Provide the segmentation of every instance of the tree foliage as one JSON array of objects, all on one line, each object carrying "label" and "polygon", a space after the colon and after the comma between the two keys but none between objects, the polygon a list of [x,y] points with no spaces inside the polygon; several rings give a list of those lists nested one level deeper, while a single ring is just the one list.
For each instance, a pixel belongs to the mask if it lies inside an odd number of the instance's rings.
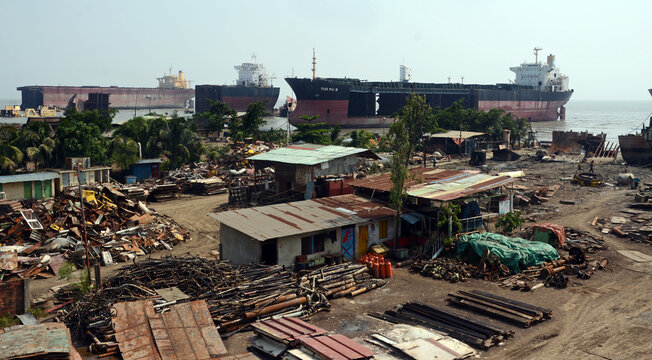
[{"label": "tree foliage", "polygon": [[74,109],[66,112],[62,118],[57,128],[56,139],[58,145],[57,154],[59,163],[62,163],[66,157],[90,157],[92,164],[108,164],[108,160],[107,156],[109,144],[109,140],[102,136],[103,128],[107,129],[106,120],[99,116],[97,110],[91,111],[78,112]]},{"label": "tree foliage", "polygon": [[363,130],[355,130],[351,132],[351,141],[346,145],[348,146],[360,148],[365,148],[369,149],[371,146],[371,139],[373,138],[373,134],[367,131]]},{"label": "tree foliage", "polygon": [[18,138],[18,132],[15,127],[8,125],[0,125],[0,171],[4,174],[12,174],[22,161],[23,159],[23,152],[16,146]]},{"label": "tree foliage", "polygon": [[318,115],[309,116],[305,115],[300,117],[306,122],[296,125],[297,129],[295,133],[292,137],[292,141],[295,142],[302,141],[308,143],[326,145],[341,144],[341,140],[339,136],[341,129],[339,125],[329,128],[325,122],[321,122],[313,123],[320,116]]},{"label": "tree foliage", "polygon": [[[427,104],[425,96],[412,93],[407,99],[406,105],[400,109],[396,115],[397,121],[401,121],[405,129],[409,148],[407,153],[411,155],[414,152],[416,147],[420,142],[423,134],[437,127],[437,122],[432,108]],[[406,161],[406,166],[409,159],[409,155]]]},{"label": "tree foliage", "polygon": [[195,119],[200,119],[208,121],[208,130],[212,132],[217,132],[219,134],[224,129],[224,125],[232,120],[232,119],[237,117],[237,112],[229,107],[225,102],[215,101],[208,99],[209,105],[209,109],[206,111],[201,113],[197,113],[192,117]]},{"label": "tree foliage", "polygon": [[136,163],[139,159],[139,152],[138,145],[133,139],[120,136],[117,136],[112,140],[111,145],[111,160],[116,164],[123,170],[128,169],[130,165]]},{"label": "tree foliage", "polygon": [[241,117],[234,116],[229,119],[229,130],[232,140],[241,141],[248,137],[252,137],[257,138],[260,133],[259,128],[265,125],[268,122],[263,118],[266,114],[263,102],[257,102],[249,105],[245,114]]}]

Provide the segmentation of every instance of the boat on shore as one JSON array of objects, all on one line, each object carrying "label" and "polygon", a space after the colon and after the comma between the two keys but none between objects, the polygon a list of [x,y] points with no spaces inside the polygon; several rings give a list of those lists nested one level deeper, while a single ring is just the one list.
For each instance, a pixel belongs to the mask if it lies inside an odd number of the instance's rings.
[{"label": "boat on shore", "polygon": [[[621,154],[624,161],[631,165],[639,164],[640,165],[652,163],[652,118],[651,116],[648,126],[643,125],[641,131],[635,134],[620,135],[618,138],[619,140]],[[652,95],[652,89],[648,89],[650,95]]]},{"label": "boat on shore", "polygon": [[406,103],[407,97],[413,93],[425,96],[428,103],[433,107],[445,108],[461,100],[464,107],[487,111],[497,107],[517,117],[532,121],[553,121],[565,118],[565,105],[573,94],[573,90],[569,89],[568,77],[561,74],[555,63],[555,55],[549,55],[544,63],[538,62],[538,52],[541,48],[535,48],[535,62],[510,68],[516,75],[515,82],[490,85],[454,83],[420,83],[410,82],[411,70],[404,65],[400,65],[400,82],[374,82],[350,78],[317,78],[315,68],[316,60],[313,51],[313,78],[290,77],[285,79],[296,95],[297,106],[290,116],[290,124],[297,125],[306,121],[301,117],[319,115],[319,121],[331,125],[356,128],[363,127],[389,127],[394,121],[393,117]]}]

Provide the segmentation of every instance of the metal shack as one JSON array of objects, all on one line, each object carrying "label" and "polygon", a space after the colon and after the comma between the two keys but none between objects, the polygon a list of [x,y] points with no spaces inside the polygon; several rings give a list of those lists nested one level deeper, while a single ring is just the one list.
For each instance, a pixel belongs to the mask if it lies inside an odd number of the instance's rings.
[{"label": "metal shack", "polygon": [[[56,180],[56,188],[58,192],[68,187],[81,185],[94,184],[102,184],[110,182],[110,175],[111,167],[107,166],[91,166],[91,162],[89,157],[68,157],[66,160],[66,167],[63,169],[51,169],[59,174],[59,179]],[[79,176],[77,173],[77,166],[79,166]]]},{"label": "metal shack", "polygon": [[153,159],[142,159],[135,163],[130,166],[130,173],[138,180],[153,178],[158,178],[160,175],[160,164],[162,163],[162,159],[158,158]]},{"label": "metal shack", "polygon": [[330,145],[300,144],[292,144],[292,145],[249,157],[248,160],[252,160],[256,171],[269,167],[275,168],[276,194],[288,195],[284,198],[295,199],[301,198],[308,199],[328,195],[328,185],[326,181],[326,176],[352,175],[355,171],[360,158],[379,159],[379,157],[368,149]]},{"label": "metal shack", "polygon": [[483,139],[487,133],[455,130],[451,130],[443,133],[427,134],[424,135],[424,145],[427,152],[442,151],[446,154],[463,154],[468,155],[475,147],[476,141]]},{"label": "metal shack", "polygon": [[292,266],[298,257],[308,263],[319,264],[324,262],[327,256],[340,257],[351,261],[367,252],[370,246],[392,239],[394,235],[394,211],[378,203],[353,195],[342,195],[332,197],[235,210],[210,215],[220,221],[220,243],[222,259],[228,260],[235,264],[262,263]]},{"label": "metal shack", "polygon": [[40,173],[21,174],[4,176],[0,176],[0,192],[4,193],[5,199],[11,200],[28,199],[40,199],[53,197],[55,193],[55,179],[59,179],[59,174],[55,172],[38,172]]}]

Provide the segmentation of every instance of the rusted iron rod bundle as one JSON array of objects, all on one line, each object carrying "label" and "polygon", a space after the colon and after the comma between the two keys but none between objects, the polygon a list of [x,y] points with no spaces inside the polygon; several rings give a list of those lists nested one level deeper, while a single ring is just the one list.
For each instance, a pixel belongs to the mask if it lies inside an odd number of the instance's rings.
[{"label": "rusted iron rod bundle", "polygon": [[304,287],[316,287],[325,297],[334,299],[346,296],[353,297],[386,284],[386,280],[377,279],[373,279],[370,274],[368,269],[365,265],[347,263],[343,264],[328,266],[303,275],[299,280],[300,285]]}]

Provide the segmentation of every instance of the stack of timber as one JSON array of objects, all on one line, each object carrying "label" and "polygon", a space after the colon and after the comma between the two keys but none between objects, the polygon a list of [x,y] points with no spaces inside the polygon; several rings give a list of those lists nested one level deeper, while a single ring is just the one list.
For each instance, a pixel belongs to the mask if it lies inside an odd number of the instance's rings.
[{"label": "stack of timber", "polygon": [[301,277],[300,282],[302,286],[309,286],[316,287],[321,290],[326,297],[335,299],[346,296],[353,297],[379,287],[384,286],[387,282],[386,280],[376,279],[372,278],[368,268],[364,265],[345,263],[347,264],[335,265],[315,270]]},{"label": "stack of timber", "polygon": [[162,184],[156,185],[150,189],[149,195],[149,199],[156,201],[161,201],[170,200],[178,198],[178,194],[180,191],[179,186],[175,184]]},{"label": "stack of timber", "polygon": [[486,349],[502,343],[509,338],[513,336],[513,332],[488,323],[465,314],[458,313],[428,305],[417,303],[407,303],[396,310],[389,310],[382,314],[370,314],[370,315],[383,320],[398,324],[419,325],[446,333],[452,337],[475,347]]},{"label": "stack of timber", "polygon": [[223,180],[217,177],[212,177],[214,178],[191,180],[189,181],[191,185],[190,188],[193,193],[201,195],[212,195],[224,193],[227,191],[225,184]]},{"label": "stack of timber", "polygon": [[516,324],[525,327],[550,319],[553,311],[529,304],[482,291],[478,290],[473,290],[470,292],[459,290],[458,292],[449,294],[449,302],[457,306],[500,320]]}]

